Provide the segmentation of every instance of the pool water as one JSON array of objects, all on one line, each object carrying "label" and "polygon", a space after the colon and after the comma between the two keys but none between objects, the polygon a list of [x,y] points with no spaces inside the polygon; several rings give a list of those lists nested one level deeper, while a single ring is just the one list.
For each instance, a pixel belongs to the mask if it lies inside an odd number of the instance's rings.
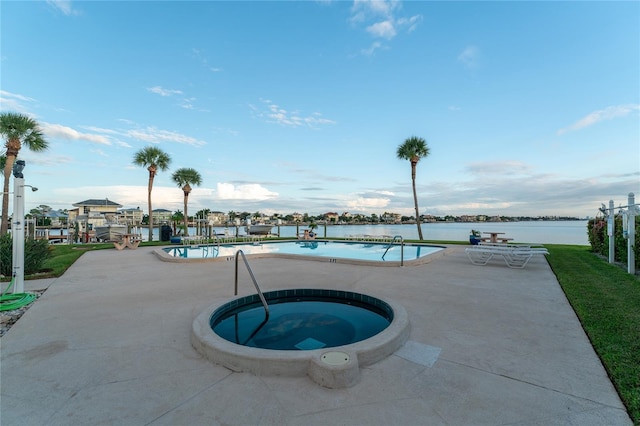
[{"label": "pool water", "polygon": [[[269,316],[267,320],[263,304],[256,298],[245,304],[240,302],[234,307],[228,306],[213,314],[210,322],[212,330],[219,336],[229,341],[245,346],[276,350],[311,350],[345,345],[367,339],[379,333],[389,326],[393,316],[390,306],[380,307],[385,304],[377,299],[362,295],[356,297],[374,300],[378,306],[351,298],[330,297],[326,295],[322,296],[299,295],[292,297],[268,300]],[[323,290],[307,290],[316,294]],[[299,294],[306,290],[294,290]]]},{"label": "pool water", "polygon": [[[397,262],[401,260],[401,245],[395,244],[388,249],[389,243],[355,242],[318,241],[289,241],[287,242],[266,242],[256,243],[191,246],[171,247],[163,249],[170,255],[176,257],[196,259],[234,256],[238,250],[242,250],[245,254],[289,254],[335,258],[340,258],[371,261],[393,261]],[[412,260],[420,258],[441,250],[441,247],[413,244],[404,244],[404,260]]]}]

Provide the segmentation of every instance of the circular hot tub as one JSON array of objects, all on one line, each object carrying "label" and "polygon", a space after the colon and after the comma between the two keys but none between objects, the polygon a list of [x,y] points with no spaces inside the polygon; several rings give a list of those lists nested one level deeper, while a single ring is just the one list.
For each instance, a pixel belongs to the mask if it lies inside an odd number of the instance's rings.
[{"label": "circular hot tub", "polygon": [[409,331],[408,317],[403,307],[391,301],[355,292],[320,289],[289,289],[263,293],[268,306],[268,315],[258,294],[225,301],[213,305],[204,310],[194,321],[192,331],[192,345],[210,361],[236,371],[248,371],[260,375],[309,376],[320,384],[329,387],[345,387],[354,384],[359,376],[359,366],[366,366],[385,358],[394,352],[406,341]]},{"label": "circular hot tub", "polygon": [[214,311],[210,320],[212,330],[221,337],[236,344],[264,349],[281,350],[309,350],[347,345],[369,338],[379,333],[389,326],[393,318],[393,309],[385,302],[377,298],[357,293],[331,290],[307,289],[296,289],[263,293],[269,307],[267,312],[258,295],[247,296],[225,304]]}]

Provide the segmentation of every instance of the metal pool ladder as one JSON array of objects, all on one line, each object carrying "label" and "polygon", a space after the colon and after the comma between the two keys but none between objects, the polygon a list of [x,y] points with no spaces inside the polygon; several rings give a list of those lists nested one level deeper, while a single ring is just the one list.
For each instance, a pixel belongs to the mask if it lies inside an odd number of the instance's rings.
[{"label": "metal pool ladder", "polygon": [[263,305],[265,310],[266,318],[270,317],[269,316],[269,310],[268,305],[264,296],[259,287],[251,268],[243,251],[242,250],[238,250],[235,255],[235,282],[234,293],[237,297],[238,293],[238,263],[239,255],[241,255],[247,269]]},{"label": "metal pool ladder", "polygon": [[404,246],[403,237],[400,235],[395,235],[392,240],[387,247],[382,257],[383,261],[388,251],[392,246],[395,241],[399,239],[400,240],[401,254],[401,264],[399,265],[403,266],[404,254]]}]

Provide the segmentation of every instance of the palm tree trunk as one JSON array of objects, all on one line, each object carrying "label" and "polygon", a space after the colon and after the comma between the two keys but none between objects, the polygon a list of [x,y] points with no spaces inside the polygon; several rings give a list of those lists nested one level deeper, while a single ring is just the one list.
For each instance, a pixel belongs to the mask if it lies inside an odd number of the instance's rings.
[{"label": "palm tree trunk", "polygon": [[416,221],[418,232],[419,240],[423,240],[423,237],[421,227],[421,222],[419,212],[417,196],[415,179],[416,175],[416,166],[417,162],[411,162],[412,170],[412,185],[414,201],[416,217]]},{"label": "palm tree trunk", "polygon": [[150,171],[150,174],[148,186],[148,209],[149,213],[148,224],[148,240],[149,242],[153,241],[153,221],[152,206],[151,195],[153,183],[153,176]]},{"label": "palm tree trunk", "polygon": [[188,236],[188,214],[187,210],[188,198],[188,192],[184,192],[184,230],[185,236]]},{"label": "palm tree trunk", "polygon": [[153,220],[152,207],[151,196],[151,192],[149,189],[148,194],[148,209],[149,213],[148,218],[148,241],[152,242],[153,238]]}]

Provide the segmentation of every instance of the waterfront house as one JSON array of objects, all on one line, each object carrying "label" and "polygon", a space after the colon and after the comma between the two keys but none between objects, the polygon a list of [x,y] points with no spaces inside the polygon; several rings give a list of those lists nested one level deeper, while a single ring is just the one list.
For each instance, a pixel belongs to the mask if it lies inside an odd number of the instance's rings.
[{"label": "waterfront house", "polygon": [[223,212],[219,211],[212,211],[207,214],[207,218],[206,218],[209,225],[214,226],[218,226],[223,225],[227,223],[229,219],[229,215]]},{"label": "waterfront house", "polygon": [[381,216],[381,220],[386,223],[393,223],[398,224],[402,222],[402,215],[398,213],[394,213],[386,212]]},{"label": "waterfront house", "polygon": [[112,215],[115,217],[119,208],[124,206],[105,198],[106,199],[91,199],[76,203],[72,205],[77,208],[69,211],[69,220],[73,221],[85,219],[100,221],[99,220],[105,221],[105,215]]},{"label": "waterfront house", "polygon": [[334,212],[327,212],[329,213],[325,213],[324,216],[325,220],[329,222],[337,223],[339,219],[339,217],[338,213]]},{"label": "waterfront house", "polygon": [[136,208],[123,209],[118,211],[118,222],[121,223],[136,226],[140,226],[142,222],[143,216],[143,211],[138,207]]},{"label": "waterfront house", "polygon": [[93,229],[97,226],[103,226],[117,217],[118,208],[124,207],[123,206],[106,198],[104,199],[90,199],[73,204],[76,209],[69,210],[69,214],[68,219],[69,223],[77,223],[81,232],[85,232]]},{"label": "waterfront house", "polygon": [[154,209],[152,210],[153,214],[153,223],[154,225],[171,222],[173,214],[173,212],[169,210],[165,209]]}]

